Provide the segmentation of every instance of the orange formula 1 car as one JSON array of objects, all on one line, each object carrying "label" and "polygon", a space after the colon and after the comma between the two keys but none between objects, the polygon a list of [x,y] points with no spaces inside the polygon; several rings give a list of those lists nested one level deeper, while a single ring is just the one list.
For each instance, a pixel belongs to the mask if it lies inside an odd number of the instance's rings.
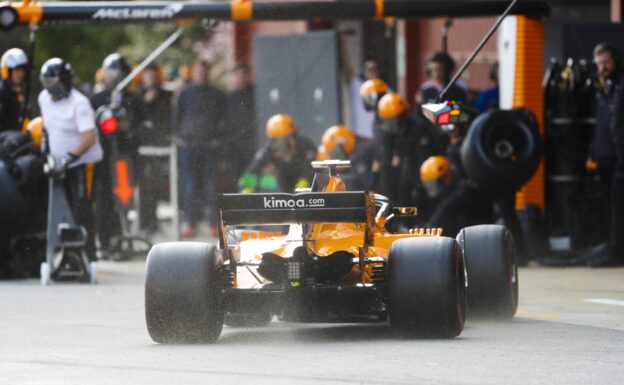
[{"label": "orange formula 1 car", "polygon": [[[403,220],[415,214],[415,208],[395,208],[387,198],[368,192],[348,192],[337,173],[349,163],[342,161],[312,162],[317,171],[312,188],[306,192],[265,194],[222,194],[220,203],[221,219],[219,247],[205,243],[164,243],[154,246],[148,255],[145,291],[145,305],[147,328],[153,340],[160,343],[197,342],[213,342],[218,339],[224,323],[231,325],[267,325],[275,314],[280,320],[298,322],[322,322],[387,321],[391,328],[411,336],[455,337],[463,331],[465,314],[488,315],[497,318],[511,318],[516,313],[518,284],[511,234],[503,226],[485,225],[465,228],[454,238],[442,236],[442,229],[416,229],[395,233],[386,230],[390,222]],[[251,226],[277,226],[276,231],[240,230]],[[286,234],[279,231],[289,224]]]}]

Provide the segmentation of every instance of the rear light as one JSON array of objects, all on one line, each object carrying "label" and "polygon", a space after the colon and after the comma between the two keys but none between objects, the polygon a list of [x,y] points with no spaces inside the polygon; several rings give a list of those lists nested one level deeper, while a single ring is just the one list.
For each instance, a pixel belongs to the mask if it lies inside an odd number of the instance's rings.
[{"label": "rear light", "polygon": [[444,124],[448,124],[450,121],[450,112],[447,112],[442,114],[438,117],[438,121],[437,123],[441,125]]},{"label": "rear light", "polygon": [[118,128],[119,124],[116,118],[112,117],[106,119],[102,121],[100,126],[103,133],[106,134],[112,134],[116,132]]}]

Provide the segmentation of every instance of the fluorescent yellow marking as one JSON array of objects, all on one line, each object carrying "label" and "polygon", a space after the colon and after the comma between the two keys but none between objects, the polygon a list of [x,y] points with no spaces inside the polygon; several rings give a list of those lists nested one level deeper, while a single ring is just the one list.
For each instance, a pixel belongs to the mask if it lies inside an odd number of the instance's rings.
[{"label": "fluorescent yellow marking", "polygon": [[560,318],[559,314],[552,313],[548,313],[534,312],[522,309],[518,309],[516,315],[525,317],[534,318],[538,318],[553,319]]}]

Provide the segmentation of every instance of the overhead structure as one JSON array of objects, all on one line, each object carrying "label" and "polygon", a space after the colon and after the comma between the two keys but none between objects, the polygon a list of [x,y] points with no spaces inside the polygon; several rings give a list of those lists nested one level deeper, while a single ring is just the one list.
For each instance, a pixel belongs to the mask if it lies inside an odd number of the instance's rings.
[{"label": "overhead structure", "polygon": [[[81,1],[69,2],[41,2],[37,1],[7,2],[0,5],[0,29],[9,30],[19,24],[84,24],[122,22],[153,22],[192,19],[207,19],[227,21],[299,20],[324,19],[345,19],[422,18],[441,16],[460,17],[492,16],[502,14],[508,2],[499,0],[465,1],[458,0],[450,1],[426,0],[421,1],[401,0],[308,1],[300,2],[255,2],[251,0],[217,1],[186,1],[154,2],[132,1],[106,2]],[[512,14],[540,17],[547,16],[550,10],[546,1],[526,0],[517,4]]]}]

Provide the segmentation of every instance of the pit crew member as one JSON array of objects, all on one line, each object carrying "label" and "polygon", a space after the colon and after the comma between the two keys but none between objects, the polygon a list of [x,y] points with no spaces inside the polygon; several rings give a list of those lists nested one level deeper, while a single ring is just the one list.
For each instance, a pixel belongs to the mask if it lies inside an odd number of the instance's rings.
[{"label": "pit crew member", "polygon": [[266,134],[269,140],[255,155],[253,160],[239,180],[239,187],[242,192],[269,191],[274,191],[290,192],[297,188],[310,187],[313,175],[310,163],[316,156],[316,148],[310,139],[297,133],[297,129],[294,120],[287,114],[278,114],[271,117],[266,124]]},{"label": "pit crew member", "polygon": [[48,136],[50,153],[65,170],[64,183],[68,200],[76,222],[84,227],[87,232],[87,256],[92,261],[96,260],[94,234],[94,223],[89,194],[88,195],[86,164],[98,162],[102,159],[103,152],[98,139],[95,121],[95,115],[88,99],[73,87],[72,80],[73,73],[70,63],[58,58],[52,58],[45,62],[41,69],[40,78],[44,90],[39,94],[38,101],[45,127]]}]

